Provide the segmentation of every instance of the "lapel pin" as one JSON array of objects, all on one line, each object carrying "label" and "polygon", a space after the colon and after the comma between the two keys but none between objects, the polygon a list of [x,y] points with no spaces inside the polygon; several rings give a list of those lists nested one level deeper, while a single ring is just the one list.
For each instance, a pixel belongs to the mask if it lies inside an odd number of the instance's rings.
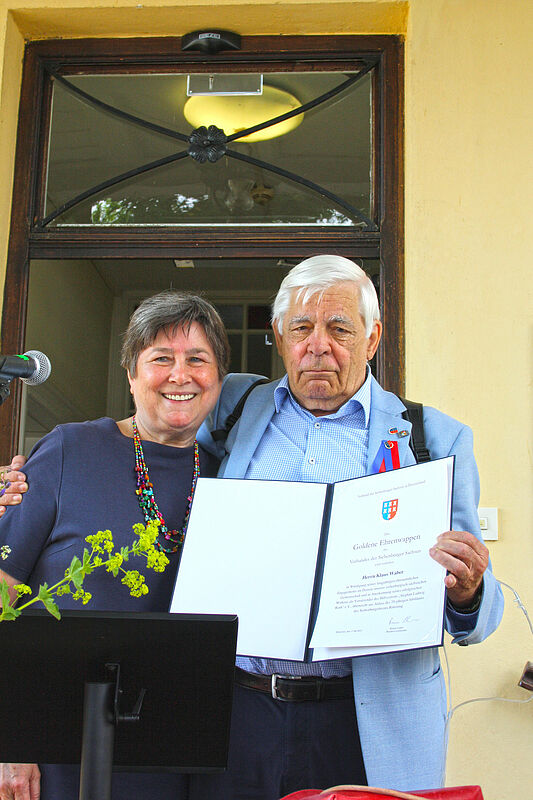
[{"label": "lapel pin", "polygon": [[402,430],[397,434],[402,438],[403,438],[409,435],[409,432],[406,430]]},{"label": "lapel pin", "polygon": [[398,429],[393,427],[392,426],[389,430],[389,435],[398,434]]}]

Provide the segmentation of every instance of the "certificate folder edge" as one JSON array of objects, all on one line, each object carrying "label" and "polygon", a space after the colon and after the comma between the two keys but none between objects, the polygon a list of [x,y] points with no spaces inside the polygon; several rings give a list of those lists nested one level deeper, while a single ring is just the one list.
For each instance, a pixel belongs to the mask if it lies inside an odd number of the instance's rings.
[{"label": "certificate folder edge", "polygon": [[309,663],[313,661],[313,648],[309,647],[319,608],[326,554],[329,533],[331,512],[334,492],[334,484],[327,484],[326,492],[323,511],[321,531],[316,564],[314,582],[309,615],[304,656],[303,663]]}]

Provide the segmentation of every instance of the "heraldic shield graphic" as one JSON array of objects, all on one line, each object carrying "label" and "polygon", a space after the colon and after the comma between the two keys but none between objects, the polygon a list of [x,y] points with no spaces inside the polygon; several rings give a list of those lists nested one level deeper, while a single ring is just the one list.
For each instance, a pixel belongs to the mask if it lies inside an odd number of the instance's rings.
[{"label": "heraldic shield graphic", "polygon": [[393,500],[384,501],[382,507],[382,515],[383,519],[387,521],[392,519],[396,514],[398,507],[398,499],[391,499]]}]

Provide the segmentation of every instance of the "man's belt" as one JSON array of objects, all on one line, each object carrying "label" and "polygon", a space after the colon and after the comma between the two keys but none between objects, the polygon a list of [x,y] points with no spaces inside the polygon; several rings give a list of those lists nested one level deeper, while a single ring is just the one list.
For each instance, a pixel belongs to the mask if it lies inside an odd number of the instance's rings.
[{"label": "man's belt", "polygon": [[278,674],[266,675],[246,672],[236,666],[235,681],[238,685],[266,693],[281,701],[318,701],[353,697],[353,684],[351,675],[341,678],[335,677],[327,679],[316,677],[286,676]]}]

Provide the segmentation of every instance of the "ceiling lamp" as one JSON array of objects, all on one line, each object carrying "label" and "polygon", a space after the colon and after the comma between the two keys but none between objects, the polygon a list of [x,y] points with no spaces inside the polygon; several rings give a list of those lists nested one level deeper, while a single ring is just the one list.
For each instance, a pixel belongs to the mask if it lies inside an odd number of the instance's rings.
[{"label": "ceiling lamp", "polygon": [[[185,103],[183,111],[185,118],[195,129],[201,126],[215,125],[223,130],[227,137],[238,132],[262,123],[300,107],[300,102],[289,92],[271,86],[263,85],[262,95],[221,96],[199,95],[189,97]],[[296,128],[302,123],[303,113],[236,140],[243,142],[254,142],[277,138]]]}]

